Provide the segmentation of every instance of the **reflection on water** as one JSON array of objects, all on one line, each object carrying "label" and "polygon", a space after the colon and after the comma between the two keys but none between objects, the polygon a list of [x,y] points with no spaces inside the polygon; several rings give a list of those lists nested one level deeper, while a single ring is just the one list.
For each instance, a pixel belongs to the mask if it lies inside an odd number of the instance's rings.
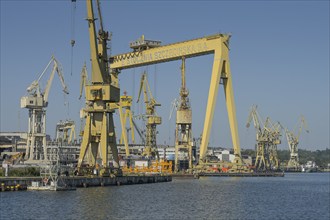
[{"label": "reflection on water", "polygon": [[146,184],[138,185],[86,188],[79,188],[75,191],[63,192],[9,192],[1,193],[0,219],[106,219],[236,219],[329,219],[330,190],[329,173],[313,173],[311,174],[288,174],[284,177],[244,177],[203,177],[198,180],[194,179],[176,180],[166,183]]}]

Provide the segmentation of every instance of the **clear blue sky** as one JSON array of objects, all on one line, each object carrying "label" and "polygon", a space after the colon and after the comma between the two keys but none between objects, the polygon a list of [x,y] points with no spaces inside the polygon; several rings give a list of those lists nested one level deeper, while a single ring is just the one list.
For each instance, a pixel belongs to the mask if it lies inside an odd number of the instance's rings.
[{"label": "clear blue sky", "polygon": [[[247,130],[245,126],[251,104],[257,104],[260,114],[264,117],[269,116],[290,129],[294,128],[300,115],[305,115],[311,133],[301,135],[300,148],[313,149],[324,149],[329,147],[329,1],[156,1],[101,1],[105,29],[113,32],[112,55],[130,51],[129,42],[138,38],[143,34],[149,39],[161,40],[163,44],[174,43],[220,32],[232,33],[230,56],[241,148],[254,148],[255,132],[252,126]],[[73,61],[73,71],[71,76],[71,1],[7,1],[1,0],[1,131],[27,131],[28,109],[20,109],[20,97],[26,94],[26,88],[42,71],[53,53],[63,66],[65,79],[71,94],[64,98],[58,78],[54,79],[47,111],[47,133],[54,137],[56,122],[70,118],[75,120],[79,128],[79,110],[85,102],[78,100],[80,73],[83,64],[86,60],[90,71],[89,54],[89,38],[87,29],[85,1],[77,1],[75,19],[75,43]],[[171,101],[178,96],[180,83],[180,61],[150,66],[123,71],[120,77],[121,90],[135,96],[136,101],[141,71],[148,70],[150,84],[156,98],[162,105],[157,111],[163,118],[163,123],[159,128],[158,143],[174,143],[174,119],[168,120]],[[204,122],[206,104],[213,59],[212,55],[186,60],[187,80],[193,111],[193,131],[195,138],[201,134]],[[211,146],[232,147],[223,91],[220,87],[210,141]],[[143,113],[142,104],[134,104],[135,114]],[[283,134],[283,144],[278,148],[287,150],[287,143]],[[117,137],[121,130],[116,119]],[[43,81],[45,86],[49,73]]]}]

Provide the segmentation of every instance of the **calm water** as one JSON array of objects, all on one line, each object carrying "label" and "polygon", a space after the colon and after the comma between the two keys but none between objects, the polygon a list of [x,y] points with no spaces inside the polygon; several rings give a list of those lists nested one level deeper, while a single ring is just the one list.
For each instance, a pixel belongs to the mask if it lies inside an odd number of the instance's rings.
[{"label": "calm water", "polygon": [[1,198],[0,207],[0,219],[91,219],[95,220],[104,219],[330,219],[330,173],[311,173],[309,174],[288,174],[284,177],[273,177],[263,178],[253,177],[248,178],[210,177],[197,180],[174,180],[169,183],[163,183],[136,185],[87,188],[79,188],[75,191],[61,192],[32,192],[28,191],[0,193]]}]

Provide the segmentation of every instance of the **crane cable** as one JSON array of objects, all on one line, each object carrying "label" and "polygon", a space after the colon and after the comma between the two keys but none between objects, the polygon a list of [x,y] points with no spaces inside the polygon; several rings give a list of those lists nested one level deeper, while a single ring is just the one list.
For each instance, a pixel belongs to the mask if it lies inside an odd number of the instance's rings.
[{"label": "crane cable", "polygon": [[76,6],[76,0],[71,0],[71,30],[71,42],[70,40],[71,46],[71,75],[72,77],[73,67],[73,54],[74,56],[73,50],[75,43],[75,22]]}]

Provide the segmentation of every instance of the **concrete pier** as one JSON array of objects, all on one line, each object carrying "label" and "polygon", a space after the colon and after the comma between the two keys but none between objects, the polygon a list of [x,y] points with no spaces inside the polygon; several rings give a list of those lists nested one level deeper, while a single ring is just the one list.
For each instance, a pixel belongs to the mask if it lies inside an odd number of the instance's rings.
[{"label": "concrete pier", "polygon": [[[65,182],[66,185],[73,187],[87,187],[108,186],[112,185],[117,186],[124,185],[141,184],[152,183],[163,182],[167,182],[172,181],[172,176],[167,175],[161,176],[163,175],[150,175],[140,176],[137,175],[133,176],[109,177],[91,177],[83,176],[65,177],[61,177],[61,181]],[[18,186],[16,185],[25,186],[30,186],[33,181],[41,182],[43,178],[39,177],[0,177],[0,184],[4,186]]]}]

